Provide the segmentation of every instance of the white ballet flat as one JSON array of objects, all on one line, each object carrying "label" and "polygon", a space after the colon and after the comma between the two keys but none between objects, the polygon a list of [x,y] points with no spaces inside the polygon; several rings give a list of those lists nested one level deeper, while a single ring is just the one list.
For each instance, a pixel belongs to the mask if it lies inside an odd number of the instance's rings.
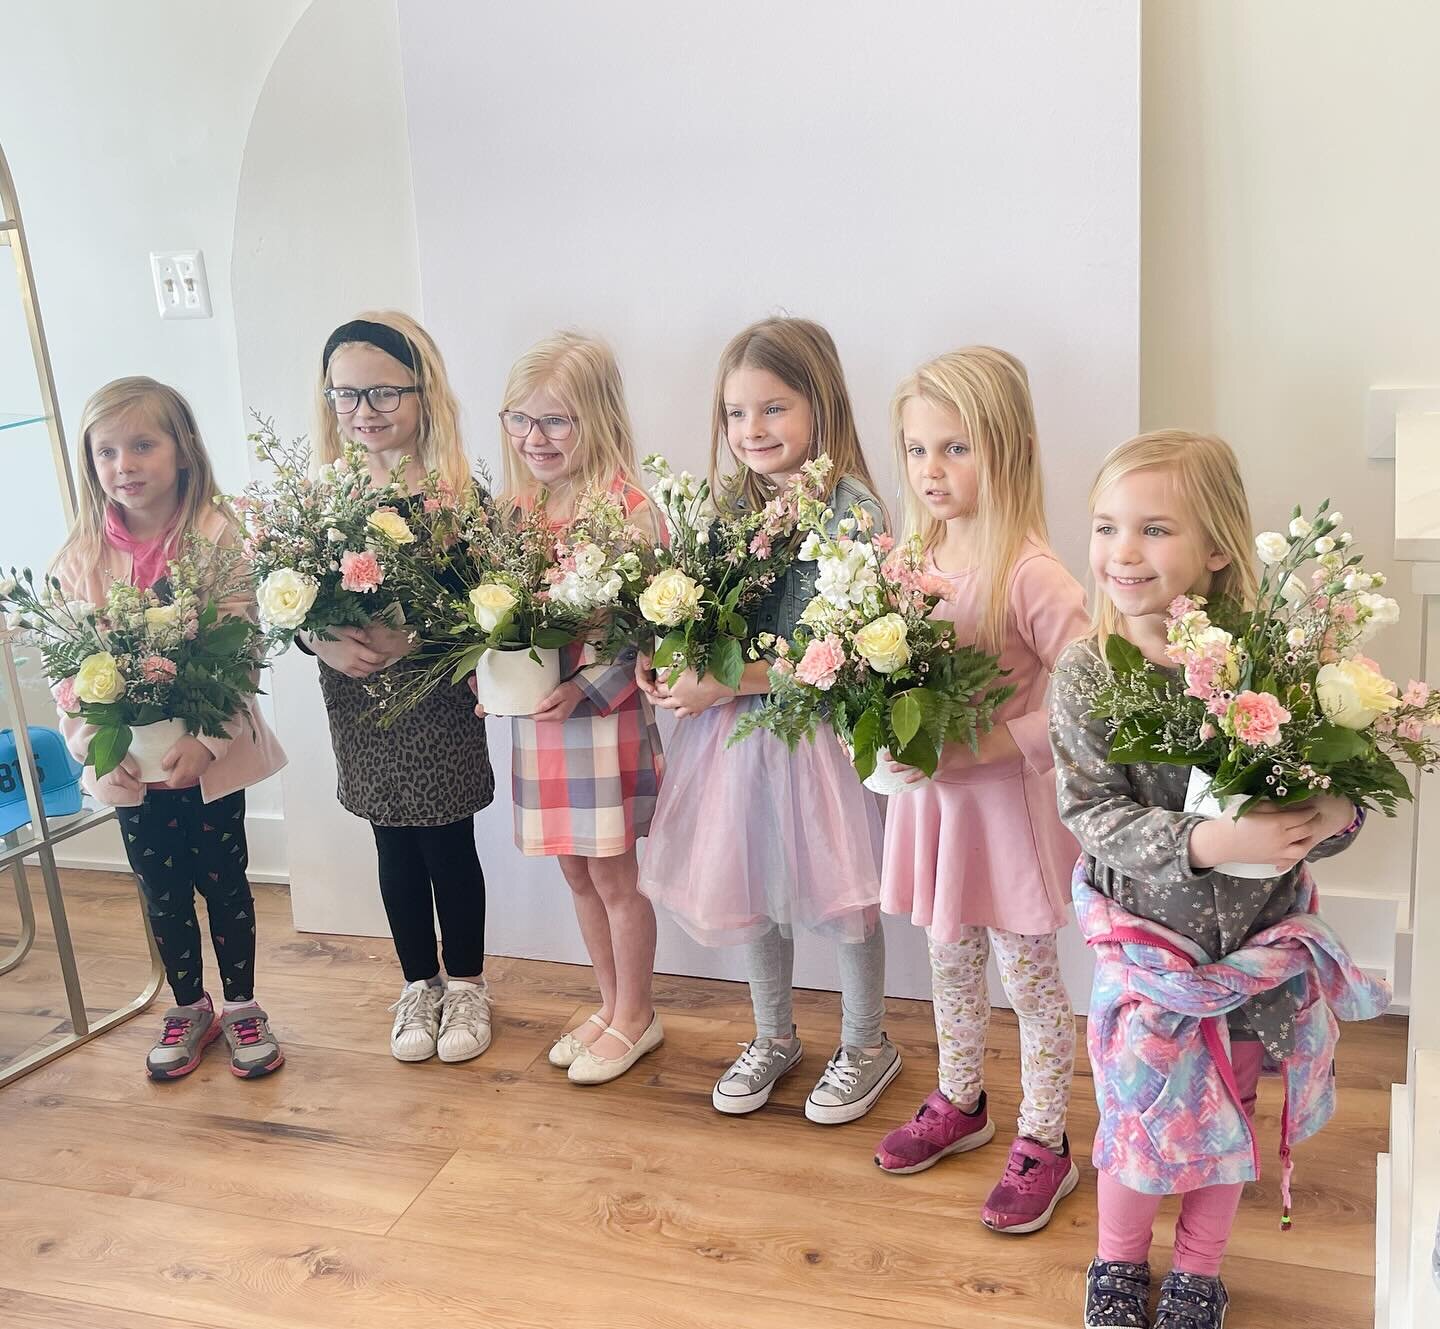
[{"label": "white ballet flat", "polygon": [[626,1052],[618,1058],[598,1057],[591,1048],[585,1048],[568,1069],[567,1076],[572,1083],[590,1085],[603,1084],[615,1079],[626,1072],[642,1057],[660,1046],[664,1037],[663,1029],[657,1012],[638,1041],[633,1042],[612,1025],[604,1031],[613,1035],[626,1046]]},{"label": "white ballet flat", "polygon": [[[575,1035],[575,1031],[564,1033],[551,1047],[548,1054],[548,1062],[557,1068],[566,1069],[585,1051],[585,1046]],[[593,1023],[601,1027],[602,1032],[606,1026],[604,1021],[596,1014],[592,1014],[584,1023]]]}]

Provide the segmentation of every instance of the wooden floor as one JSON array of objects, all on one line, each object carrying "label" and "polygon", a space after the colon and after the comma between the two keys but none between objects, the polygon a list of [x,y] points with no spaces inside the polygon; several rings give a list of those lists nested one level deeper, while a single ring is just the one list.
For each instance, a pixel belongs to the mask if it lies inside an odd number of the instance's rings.
[{"label": "wooden floor", "polygon": [[[619,1329],[1076,1325],[1095,1231],[1093,1172],[1040,1235],[1005,1239],[982,1228],[977,1208],[1003,1165],[1006,1140],[911,1178],[886,1177],[870,1161],[875,1139],[908,1115],[934,1082],[935,1043],[927,1005],[892,1001],[888,1029],[907,1059],[904,1073],[867,1120],[834,1129],[807,1123],[801,1105],[839,1028],[834,996],[803,992],[797,1004],[807,1063],[756,1116],[729,1120],[709,1107],[710,1085],[751,1029],[743,986],[688,978],[658,980],[668,1043],[613,1086],[576,1088],[544,1060],[551,1038],[592,999],[584,968],[500,959],[490,966],[497,1032],[490,1052],[468,1065],[400,1065],[387,1054],[388,1007],[401,983],[388,941],[295,934],[283,889],[258,887],[263,1000],[290,1058],[280,1073],[252,1084],[232,1078],[217,1048],[187,1081],[155,1086],[140,1071],[162,1005],[0,1091],[0,1324],[9,1329],[407,1329],[411,1326]],[[1296,1150],[1295,1229],[1282,1235],[1273,1156],[1279,1097],[1271,1081],[1261,1091],[1267,1177],[1246,1194],[1227,1265],[1232,1329],[1358,1329],[1371,1323],[1375,1154],[1385,1148],[1389,1085],[1402,1076],[1405,1024],[1389,1019],[1344,1032],[1340,1110],[1323,1137]],[[67,873],[67,898],[95,1006],[135,991],[145,968],[132,883],[120,875]],[[59,989],[43,936],[31,961],[0,979],[0,1057],[64,1025]],[[1003,1127],[1016,1112],[1017,1042],[1013,1018],[997,1012],[989,1054],[991,1105]],[[1083,1164],[1095,1123],[1091,1079],[1081,1066],[1071,1132]],[[0,957],[15,927],[14,900],[0,887]],[[1163,1211],[1154,1262],[1166,1268],[1173,1201]]]}]

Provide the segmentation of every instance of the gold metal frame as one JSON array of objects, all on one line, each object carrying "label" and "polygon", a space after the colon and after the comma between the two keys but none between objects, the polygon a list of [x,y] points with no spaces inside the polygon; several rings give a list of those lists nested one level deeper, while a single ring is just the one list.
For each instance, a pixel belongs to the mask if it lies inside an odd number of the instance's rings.
[{"label": "gold metal frame", "polygon": [[[39,775],[30,741],[13,651],[12,634],[0,628],[0,678],[14,700],[16,751],[22,766],[28,808],[36,837],[28,840],[8,835],[0,846],[0,867],[9,866],[20,912],[21,929],[17,943],[0,963],[0,976],[19,965],[33,947],[36,932],[34,909],[24,863],[32,857],[38,860],[66,994],[72,1033],[0,1069],[0,1088],[121,1023],[150,1005],[159,991],[165,976],[136,879],[141,922],[151,955],[150,975],[142,993],[94,1022],[87,1011],[54,852],[56,844],[115,817],[112,808],[98,808],[53,827],[47,819],[39,789]],[[66,524],[75,521],[76,493],[54,388],[53,374],[13,181],[0,149],[0,246],[9,249],[15,265]]]}]

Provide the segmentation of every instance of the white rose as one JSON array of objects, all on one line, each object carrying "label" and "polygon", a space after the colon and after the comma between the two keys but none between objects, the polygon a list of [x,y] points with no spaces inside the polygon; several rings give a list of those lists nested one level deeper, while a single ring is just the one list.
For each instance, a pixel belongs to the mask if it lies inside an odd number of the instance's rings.
[{"label": "white rose", "polygon": [[862,627],[854,636],[854,647],[877,672],[887,674],[895,672],[909,661],[908,631],[904,620],[900,615],[892,613],[883,616]]},{"label": "white rose", "polygon": [[469,598],[477,625],[485,632],[492,632],[506,617],[517,603],[517,598],[511,588],[502,583],[485,582],[470,591]]},{"label": "white rose", "polygon": [[1328,554],[1335,550],[1336,546],[1336,540],[1332,537],[1327,535],[1319,538],[1315,543],[1314,547],[1316,552],[1322,555]]},{"label": "white rose", "polygon": [[290,630],[299,628],[303,623],[318,594],[319,586],[313,577],[283,568],[270,573],[261,583],[257,590],[257,601],[262,626]]},{"label": "white rose", "polygon": [[639,607],[645,619],[654,624],[667,627],[675,627],[695,617],[701,593],[699,585],[678,568],[669,568],[657,574],[639,597]]},{"label": "white rose", "polygon": [[1263,533],[1256,538],[1256,550],[1261,561],[1267,565],[1273,565],[1284,559],[1289,552],[1289,542],[1284,535],[1274,531]]},{"label": "white rose", "polygon": [[1296,517],[1291,521],[1288,529],[1291,537],[1298,539],[1302,539],[1310,534],[1313,528],[1310,522],[1302,517]]},{"label": "white rose", "polygon": [[1321,710],[1332,723],[1348,729],[1361,730],[1368,728],[1381,713],[1396,709],[1401,704],[1395,696],[1396,686],[1374,670],[1356,660],[1350,659],[1324,665],[1317,672],[1315,690]]}]

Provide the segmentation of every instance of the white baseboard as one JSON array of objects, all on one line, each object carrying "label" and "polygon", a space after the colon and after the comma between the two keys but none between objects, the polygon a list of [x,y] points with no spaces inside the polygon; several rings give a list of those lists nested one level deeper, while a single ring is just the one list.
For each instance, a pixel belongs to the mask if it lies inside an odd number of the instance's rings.
[{"label": "white baseboard", "polygon": [[[245,820],[249,857],[248,877],[254,882],[289,885],[290,879],[287,867],[283,817],[277,813],[249,813]],[[129,871],[129,865],[120,840],[118,826],[113,821],[62,842],[56,849],[56,862],[59,867],[105,871]]]}]

